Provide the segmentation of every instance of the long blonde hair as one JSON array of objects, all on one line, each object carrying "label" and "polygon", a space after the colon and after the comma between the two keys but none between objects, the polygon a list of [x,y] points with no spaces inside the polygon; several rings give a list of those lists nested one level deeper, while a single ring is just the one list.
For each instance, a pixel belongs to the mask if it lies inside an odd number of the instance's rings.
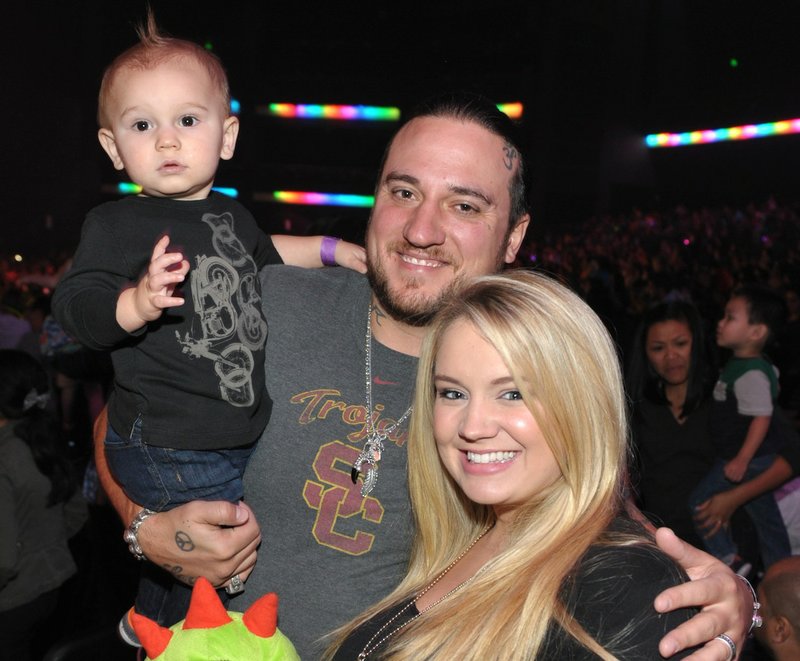
[{"label": "long blonde hair", "polygon": [[619,363],[614,344],[600,320],[578,296],[551,279],[533,272],[519,271],[476,279],[449,301],[437,315],[422,347],[408,447],[409,489],[417,529],[407,576],[391,594],[335,634],[338,642],[377,613],[410,598],[446,568],[494,518],[492,508],[470,502],[443,468],[433,435],[434,364],[444,333],[457,321],[467,320],[499,353],[538,424],[560,468],[563,476],[528,503],[515,519],[507,548],[485,566],[468,585],[391,637],[377,656],[394,659],[459,658],[500,659],[530,659],[536,656],[552,621],[602,658],[614,659],[576,623],[559,598],[561,585],[591,544],[596,543],[620,508],[627,442],[626,408]]}]

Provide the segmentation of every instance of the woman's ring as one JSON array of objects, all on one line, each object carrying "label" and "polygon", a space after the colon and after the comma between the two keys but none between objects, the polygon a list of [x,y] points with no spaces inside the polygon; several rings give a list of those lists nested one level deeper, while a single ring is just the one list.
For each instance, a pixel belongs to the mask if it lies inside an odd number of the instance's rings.
[{"label": "woman's ring", "polygon": [[239,575],[236,574],[231,577],[230,585],[225,588],[226,593],[230,595],[237,594],[244,590],[244,584]]},{"label": "woman's ring", "polygon": [[728,636],[724,634],[720,634],[715,637],[715,639],[719,640],[727,646],[729,652],[726,661],[732,661],[735,657],[737,649],[735,642]]}]

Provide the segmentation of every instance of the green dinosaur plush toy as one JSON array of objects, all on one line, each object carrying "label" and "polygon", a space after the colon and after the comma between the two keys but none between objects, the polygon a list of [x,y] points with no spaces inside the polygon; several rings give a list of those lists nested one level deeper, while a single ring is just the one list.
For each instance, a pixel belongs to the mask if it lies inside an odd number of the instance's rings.
[{"label": "green dinosaur plush toy", "polygon": [[190,606],[185,619],[169,628],[162,627],[151,620],[134,612],[131,616],[132,625],[147,655],[148,661],[300,661],[293,645],[277,628],[277,615],[278,599],[274,593],[266,594],[251,605],[244,614],[226,611],[212,585],[205,578],[199,578],[193,588]]}]

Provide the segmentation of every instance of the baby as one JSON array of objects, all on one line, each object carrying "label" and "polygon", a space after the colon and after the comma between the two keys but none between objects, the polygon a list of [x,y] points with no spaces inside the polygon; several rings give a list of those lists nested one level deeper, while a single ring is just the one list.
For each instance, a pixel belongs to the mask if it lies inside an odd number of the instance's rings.
[{"label": "baby", "polygon": [[[130,498],[144,507],[124,535],[133,553],[143,559],[135,534],[147,515],[197,499],[237,501],[242,498],[242,475],[253,446],[269,419],[271,403],[265,390],[263,366],[267,323],[262,314],[258,271],[267,264],[284,262],[309,267],[339,263],[364,272],[364,249],[325,237],[269,237],[260,230],[250,213],[232,198],[211,191],[220,159],[232,158],[239,130],[239,119],[231,114],[227,76],[216,56],[193,42],[161,36],[150,14],[146,28],[139,30],[140,42],[117,57],[105,71],[99,94],[99,141],[117,170],[125,170],[142,193],[97,207],[88,214],[73,265],[55,291],[53,304],[56,317],[72,335],[89,348],[111,351],[115,375],[113,392],[109,399],[105,450],[109,467]],[[156,620],[161,615],[168,590],[146,579],[141,582],[135,610]],[[240,578],[233,576],[228,593],[243,590]],[[125,617],[123,637],[137,643]],[[181,619],[186,612],[177,612],[170,619]]]}]

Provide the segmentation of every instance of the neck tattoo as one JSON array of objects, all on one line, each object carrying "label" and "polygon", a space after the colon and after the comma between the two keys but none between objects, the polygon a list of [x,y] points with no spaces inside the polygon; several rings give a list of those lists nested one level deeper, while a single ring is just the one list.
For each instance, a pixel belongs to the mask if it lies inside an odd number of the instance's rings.
[{"label": "neck tattoo", "polygon": [[[360,473],[365,472],[361,490],[362,497],[366,496],[374,489],[378,475],[378,463],[381,459],[384,448],[383,441],[405,421],[412,411],[412,406],[408,407],[404,414],[395,422],[379,431],[376,426],[373,412],[371,352],[372,343],[371,320],[373,308],[371,301],[369,306],[366,333],[365,350],[365,374],[367,438],[363,449],[359,454],[351,469],[351,480],[355,484]],[[362,470],[366,465],[366,471]]]},{"label": "neck tattoo", "polygon": [[425,612],[430,610],[467,585],[481,573],[482,568],[430,605],[390,631],[376,642],[372,644],[382,633],[386,629],[433,587],[463,558],[493,526],[489,525],[482,531],[452,563],[427,586],[416,595],[414,599],[407,604],[383,625],[368,641],[358,656],[356,661],[363,661],[390,638],[417,619]]}]

